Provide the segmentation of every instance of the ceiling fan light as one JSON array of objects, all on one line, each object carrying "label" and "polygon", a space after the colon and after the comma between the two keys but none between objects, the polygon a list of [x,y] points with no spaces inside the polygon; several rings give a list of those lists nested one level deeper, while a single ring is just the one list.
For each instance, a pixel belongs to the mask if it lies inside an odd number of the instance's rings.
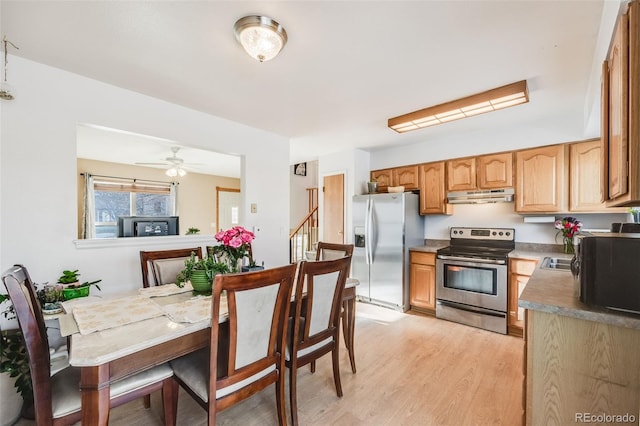
[{"label": "ceiling fan light", "polygon": [[237,39],[249,55],[261,62],[268,61],[276,57],[285,45],[288,38],[285,29],[277,22],[271,18],[264,16],[252,15],[243,17],[236,22],[234,26],[234,31]]},{"label": "ceiling fan light", "polygon": [[185,170],[181,168],[178,168],[177,171],[177,173],[179,177],[183,177],[187,174]]},{"label": "ceiling fan light", "polygon": [[175,177],[178,175],[178,171],[175,167],[171,167],[165,171],[165,174],[170,177]]}]

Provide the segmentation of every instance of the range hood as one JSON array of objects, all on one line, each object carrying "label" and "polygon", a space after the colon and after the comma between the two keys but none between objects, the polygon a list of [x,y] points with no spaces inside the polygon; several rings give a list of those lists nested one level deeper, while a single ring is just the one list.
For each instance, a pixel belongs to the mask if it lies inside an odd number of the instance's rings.
[{"label": "range hood", "polygon": [[509,202],[513,202],[514,198],[514,188],[505,188],[503,189],[483,190],[467,191],[451,192],[447,193],[448,203],[451,204],[475,204],[486,203]]}]

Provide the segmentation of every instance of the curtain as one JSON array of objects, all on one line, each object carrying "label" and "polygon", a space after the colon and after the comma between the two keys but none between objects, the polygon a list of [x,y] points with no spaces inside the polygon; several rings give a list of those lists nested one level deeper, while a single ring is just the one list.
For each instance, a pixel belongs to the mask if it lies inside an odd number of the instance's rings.
[{"label": "curtain", "polygon": [[95,237],[95,208],[94,185],[94,179],[92,175],[85,173],[84,176],[83,210],[82,237],[84,239],[91,239]]}]

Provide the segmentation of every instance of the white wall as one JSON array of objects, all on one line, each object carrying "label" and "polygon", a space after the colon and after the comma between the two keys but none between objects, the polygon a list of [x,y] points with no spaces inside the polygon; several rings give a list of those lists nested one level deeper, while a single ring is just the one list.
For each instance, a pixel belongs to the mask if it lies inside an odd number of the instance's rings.
[{"label": "white wall", "polygon": [[[289,191],[289,141],[283,137],[109,85],[27,60],[10,56],[12,84],[16,89],[16,100],[2,101],[0,138],[0,267],[3,271],[15,263],[26,264],[35,282],[55,281],[63,268],[79,268],[85,278],[103,278],[103,292],[139,287],[141,283],[138,250],[143,249],[169,248],[159,240],[156,246],[117,245],[112,247],[78,246],[73,242],[77,235],[76,189],[77,174],[76,159],[76,125],[85,123],[94,124],[175,141],[188,146],[242,155],[242,210],[243,224],[258,233],[253,245],[254,253],[270,267],[288,263]],[[250,214],[250,203],[258,203],[258,214]],[[181,247],[189,246],[193,241],[185,240]]]}]

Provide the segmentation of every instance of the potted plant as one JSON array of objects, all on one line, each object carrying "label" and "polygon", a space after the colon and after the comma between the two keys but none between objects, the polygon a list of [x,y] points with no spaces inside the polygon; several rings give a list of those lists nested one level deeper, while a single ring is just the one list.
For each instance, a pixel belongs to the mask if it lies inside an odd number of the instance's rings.
[{"label": "potted plant", "polygon": [[195,235],[199,233],[200,231],[200,229],[195,227],[191,227],[187,229],[186,235]]},{"label": "potted plant", "polygon": [[[23,338],[19,328],[11,330],[0,330],[0,386],[2,397],[1,403],[2,411],[2,421],[11,424],[19,418],[23,406],[20,402],[21,397],[25,407],[33,405],[33,393],[27,353]],[[0,293],[0,304],[9,303],[1,312],[3,317],[8,320],[14,319],[15,315],[13,307],[8,296]],[[9,392],[13,386],[18,392]]]},{"label": "potted plant", "polygon": [[101,279],[89,282],[88,281],[81,284],[79,284],[79,278],[80,274],[77,269],[75,270],[64,270],[62,275],[57,282],[63,285],[63,289],[62,289],[64,300],[69,300],[75,298],[88,296],[90,292],[90,288],[93,284],[98,290],[102,289],[96,284],[102,281]]},{"label": "potted plant", "polygon": [[178,286],[182,287],[186,281],[190,281],[195,291],[200,292],[210,292],[212,287],[213,279],[215,275],[229,272],[229,268],[225,263],[217,262],[214,256],[208,256],[201,259],[197,259],[193,251],[189,258],[185,260],[185,267],[176,277],[176,282]]},{"label": "potted plant", "polygon": [[62,307],[61,303],[64,299],[63,288],[61,284],[53,285],[45,285],[43,289],[37,290],[36,294],[41,305],[44,314],[53,314],[58,313],[62,311]]}]

